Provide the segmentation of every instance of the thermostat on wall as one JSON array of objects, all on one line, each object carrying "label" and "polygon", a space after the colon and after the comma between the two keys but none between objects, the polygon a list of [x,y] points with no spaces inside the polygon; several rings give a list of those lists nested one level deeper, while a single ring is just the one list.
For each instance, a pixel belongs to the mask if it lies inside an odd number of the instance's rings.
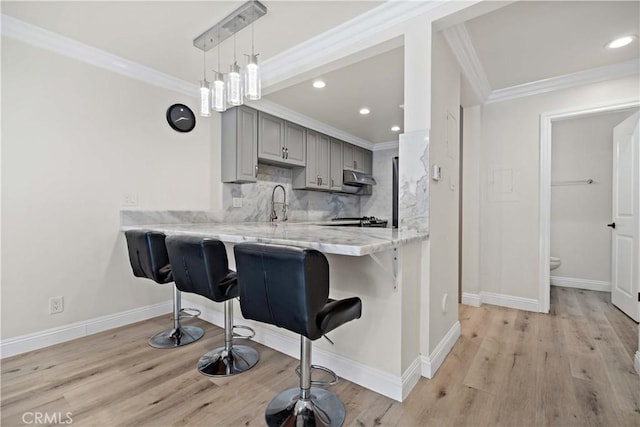
[{"label": "thermostat on wall", "polygon": [[433,181],[439,181],[441,177],[441,167],[438,165],[434,165],[436,164],[432,165],[432,177]]}]

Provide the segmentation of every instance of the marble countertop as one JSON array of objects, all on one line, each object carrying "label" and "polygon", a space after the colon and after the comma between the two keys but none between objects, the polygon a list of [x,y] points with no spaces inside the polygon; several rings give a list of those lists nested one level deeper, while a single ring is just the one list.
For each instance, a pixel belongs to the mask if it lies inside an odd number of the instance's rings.
[{"label": "marble countertop", "polygon": [[290,223],[286,222],[266,223],[200,223],[178,224],[130,225],[121,226],[123,231],[134,229],[143,229],[163,232],[167,235],[192,235],[215,238],[227,243],[258,242],[298,246],[316,249],[324,253],[355,256],[362,256],[388,250],[411,242],[423,240],[428,237],[428,233],[411,230],[400,230],[388,228],[362,227],[342,227],[333,225],[329,222]]}]

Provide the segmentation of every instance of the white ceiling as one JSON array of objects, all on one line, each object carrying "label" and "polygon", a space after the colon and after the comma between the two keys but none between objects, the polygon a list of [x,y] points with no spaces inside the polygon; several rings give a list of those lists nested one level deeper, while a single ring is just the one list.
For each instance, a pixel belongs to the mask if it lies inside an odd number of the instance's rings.
[{"label": "white ceiling", "polygon": [[[192,45],[193,39],[214,25],[246,1],[245,0],[225,1],[48,1],[4,1],[0,3],[1,12],[27,22],[128,59],[187,81],[196,83],[203,78],[203,52]],[[255,52],[260,53],[259,60],[264,60],[365,12],[383,2],[377,1],[260,1],[269,9],[265,15],[254,23],[255,41]],[[248,27],[237,34],[238,61],[242,66],[245,62],[244,53],[249,53],[251,32]],[[233,38],[221,43],[221,68],[226,72],[233,59]],[[216,66],[217,48],[207,52],[207,67],[209,74]]]},{"label": "white ceiling", "polygon": [[[493,90],[601,66],[619,63],[640,56],[638,40],[628,47],[616,51],[604,50],[603,45],[621,33],[640,33],[640,2],[636,1],[520,1],[471,19],[462,11],[457,23],[463,19],[477,55]],[[3,13],[115,54],[195,84],[202,76],[202,52],[192,45],[192,40],[240,5],[242,0],[234,2],[209,1],[107,2],[0,2]],[[397,107],[403,103],[403,52],[401,47],[329,73],[317,75],[327,80],[327,87],[321,91],[312,88],[308,80],[269,94],[265,98],[360,138],[374,142],[397,140],[397,134],[390,131],[390,125],[399,124],[402,128],[403,112]],[[382,2],[356,1],[265,1],[269,13],[255,23],[256,49],[263,61],[279,53],[373,8]],[[250,31],[244,30],[238,36],[238,56],[248,50]],[[232,40],[222,43],[222,63],[228,65],[232,56]],[[207,69],[213,69],[216,49],[207,54]],[[371,111],[370,116],[360,116],[357,111],[365,104]],[[456,17],[448,17],[447,22],[456,22]]]},{"label": "white ceiling", "polygon": [[[340,69],[317,76],[327,84],[324,89],[317,89],[312,86],[313,79],[307,80],[279,91],[269,94],[265,98],[351,134],[374,143],[397,140],[399,133],[390,130],[391,126],[396,125],[403,127],[403,110],[399,107],[403,102],[404,49],[400,47]],[[359,110],[364,107],[370,108],[370,115],[359,115]]]},{"label": "white ceiling", "polygon": [[604,48],[605,44],[620,35],[640,33],[640,1],[519,1],[485,15],[470,20],[465,23],[475,49],[493,90],[572,73],[592,68],[619,63],[640,57],[637,39],[634,46],[614,50]]}]

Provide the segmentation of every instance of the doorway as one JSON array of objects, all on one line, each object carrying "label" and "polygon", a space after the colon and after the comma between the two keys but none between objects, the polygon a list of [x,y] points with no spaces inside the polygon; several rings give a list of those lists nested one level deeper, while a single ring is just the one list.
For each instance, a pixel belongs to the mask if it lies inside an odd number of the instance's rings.
[{"label": "doorway", "polygon": [[[551,180],[552,152],[552,135],[553,124],[564,120],[589,117],[606,113],[629,111],[629,115],[640,105],[639,101],[611,105],[599,106],[577,110],[542,114],[540,122],[540,252],[539,267],[540,275],[539,294],[540,312],[548,313],[550,308],[550,277],[549,262],[551,254],[551,192],[552,184]],[[589,181],[589,177],[577,178],[573,181]]]}]

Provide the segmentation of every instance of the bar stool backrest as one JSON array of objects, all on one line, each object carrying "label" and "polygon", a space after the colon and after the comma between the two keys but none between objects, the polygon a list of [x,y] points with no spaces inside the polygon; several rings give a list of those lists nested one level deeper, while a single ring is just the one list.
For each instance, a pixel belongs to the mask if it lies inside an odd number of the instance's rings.
[{"label": "bar stool backrest", "polygon": [[180,291],[198,294],[217,302],[222,302],[237,296],[237,282],[233,280],[226,280],[231,272],[228,267],[228,260],[225,247],[221,241],[214,239],[205,239],[193,236],[179,236],[175,235],[167,237],[166,244],[173,271],[174,279],[177,287]]},{"label": "bar stool backrest", "polygon": [[173,277],[165,243],[165,237],[164,233],[145,230],[130,230],[125,232],[130,262],[134,276],[146,278],[153,280],[157,283],[162,284],[173,281]]},{"label": "bar stool backrest", "polygon": [[240,290],[240,302],[242,313],[245,318],[275,325],[305,336],[313,341],[322,336],[322,332],[318,326],[316,320],[319,312],[327,304],[329,292],[329,268],[327,259],[321,252],[311,249],[267,244],[241,243],[234,247],[236,265]]}]

